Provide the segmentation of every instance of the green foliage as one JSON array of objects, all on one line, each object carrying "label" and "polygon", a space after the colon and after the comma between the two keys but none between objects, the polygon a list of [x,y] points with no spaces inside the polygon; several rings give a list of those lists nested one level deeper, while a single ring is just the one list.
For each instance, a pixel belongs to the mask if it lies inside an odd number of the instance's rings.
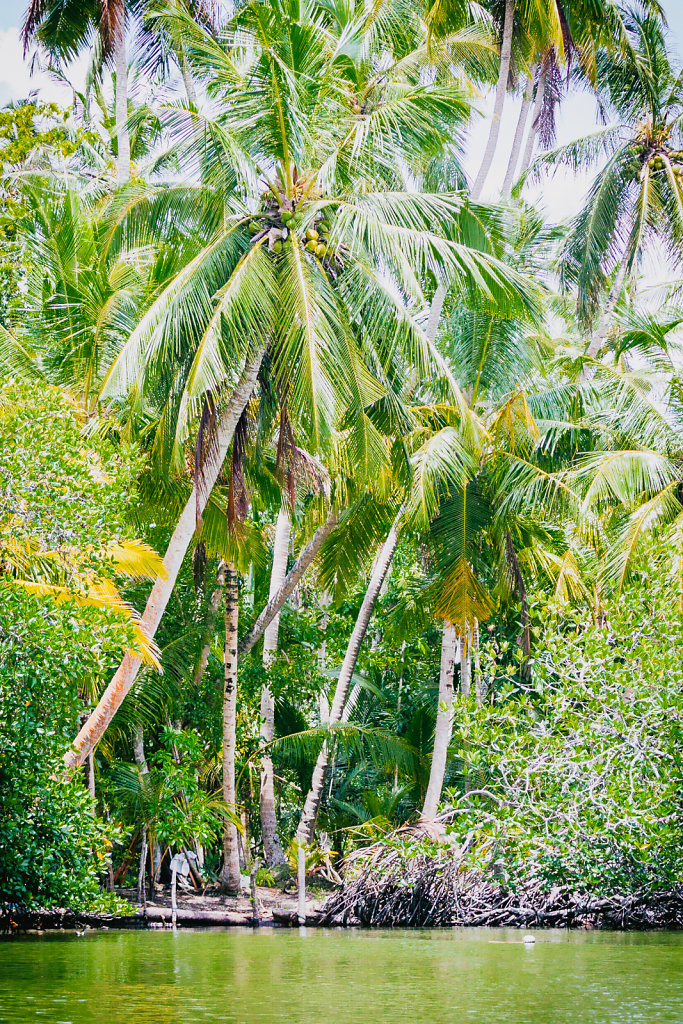
[{"label": "green foliage", "polygon": [[203,763],[203,752],[199,737],[192,731],[163,730],[160,737],[160,748],[151,756],[147,772],[136,765],[117,763],[111,769],[104,793],[111,799],[129,827],[146,830],[150,837],[150,847],[156,840],[164,851],[168,848],[180,849],[191,846],[195,841],[207,844],[216,839],[230,813],[224,803],[206,792],[200,785],[199,773]]},{"label": "green foliage", "polygon": [[[97,692],[134,638],[131,622],[112,608],[90,606],[82,598],[89,573],[112,575],[112,565],[103,545],[126,531],[125,516],[134,503],[136,462],[97,439],[86,448],[76,410],[58,390],[39,384],[12,383],[0,388],[0,589],[0,820],[0,899],[5,903],[33,906],[67,906],[85,909],[100,905],[98,876],[103,872],[115,832],[95,816],[82,774],[67,782],[63,777],[62,757],[77,728],[82,696]],[[33,595],[16,581],[18,575],[24,580],[56,580],[65,585],[62,604]]]},{"label": "green foliage", "polygon": [[54,609],[34,597],[3,585],[0,603],[0,849],[0,904],[30,907],[63,907],[94,909],[108,904],[99,889],[99,875],[103,873],[115,831],[93,815],[93,806],[81,774],[66,783],[61,758],[74,733],[78,718],[78,688],[86,678],[99,678],[113,668],[120,655],[120,637],[95,609]]},{"label": "green foliage", "polygon": [[472,862],[487,870],[494,864],[499,875],[512,883],[539,876],[548,884],[603,893],[672,887],[683,880],[683,820],[680,810],[680,792],[683,779],[683,623],[672,599],[665,558],[659,557],[607,611],[607,623],[595,625],[582,609],[558,616],[542,604],[536,607],[535,648],[531,684],[522,688],[499,670],[493,657],[488,662],[496,702],[478,709],[462,707],[458,710],[453,748],[461,764],[461,785],[468,784],[454,805],[453,830],[462,840],[471,831],[477,838]]}]

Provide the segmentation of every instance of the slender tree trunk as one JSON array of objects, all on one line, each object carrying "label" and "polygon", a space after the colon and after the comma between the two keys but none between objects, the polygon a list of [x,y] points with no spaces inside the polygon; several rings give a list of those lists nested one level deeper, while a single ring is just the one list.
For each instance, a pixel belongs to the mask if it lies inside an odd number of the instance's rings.
[{"label": "slender tree trunk", "polygon": [[197,96],[195,84],[187,60],[183,51],[179,48],[177,54],[178,60],[187,98],[190,105],[195,108],[197,107]]},{"label": "slender tree trunk", "polygon": [[473,623],[472,636],[473,657],[474,665],[475,695],[477,706],[483,705],[485,695],[483,679],[481,671],[480,656],[480,644],[479,623],[476,618]]},{"label": "slender tree trunk", "polygon": [[88,790],[93,803],[92,813],[95,814],[95,808],[94,803],[96,796],[95,763],[94,765],[94,753],[92,750],[88,756],[87,766],[88,784]]},{"label": "slender tree trunk", "polygon": [[509,198],[520,154],[530,110],[532,106],[533,99],[534,79],[535,75],[532,70],[527,82],[514,137],[507,169],[501,192],[502,198]]},{"label": "slender tree trunk", "polygon": [[467,626],[465,632],[460,638],[460,660],[461,692],[462,696],[466,698],[470,696],[471,682],[471,659],[470,648],[469,629]]},{"label": "slender tree trunk", "polygon": [[[133,753],[135,762],[143,776],[149,775],[149,768],[146,758],[144,746],[144,730],[141,723],[136,723],[134,727],[133,738]],[[151,855],[152,868],[150,882],[150,894],[153,895],[155,890],[159,870],[162,858],[162,853],[160,845],[155,839]]]},{"label": "slender tree trunk", "polygon": [[126,49],[125,26],[125,18],[122,16],[116,29],[114,44],[114,55],[116,74],[115,112],[117,135],[117,176],[119,184],[125,184],[130,179],[130,140],[127,122],[128,118],[128,67]]},{"label": "slender tree trunk", "polygon": [[436,815],[442,792],[446,769],[448,749],[452,733],[454,698],[454,670],[458,644],[455,628],[449,623],[444,622],[442,639],[438,703],[434,742],[428,787],[421,816],[428,820],[433,820]]},{"label": "slender tree trunk", "polygon": [[205,639],[193,677],[193,688],[198,688],[203,678],[208,662],[210,651],[210,639],[222,597],[225,574],[225,564],[221,561],[218,568],[216,578],[216,586],[211,595],[208,612],[205,623],[206,631]]},{"label": "slender tree trunk", "polygon": [[[372,570],[369,583],[355,624],[339,674],[329,718],[330,725],[341,721],[348,693],[361,645],[366,634],[376,601],[389,568],[399,537],[398,524],[402,509],[386,539]],[[317,760],[314,770],[310,789],[307,795],[296,835],[299,843],[308,844],[312,839],[318,810],[323,790],[325,774],[329,758],[329,747],[324,743]]]},{"label": "slender tree trunk", "polygon": [[134,724],[133,741],[133,752],[135,762],[143,775],[147,775],[149,771],[148,765],[146,759],[144,747],[144,730],[142,724],[138,723]]},{"label": "slender tree trunk", "polygon": [[[248,362],[241,379],[220,417],[215,444],[202,469],[200,476],[181,515],[164,557],[165,575],[157,577],[140,623],[148,636],[153,638],[173,589],[182,563],[195,532],[197,509],[201,512],[206,506],[211,491],[221,469],[237,423],[252,393],[263,356],[262,346]],[[142,662],[133,653],[128,652],[94,710],[82,727],[72,747],[63,758],[68,769],[81,764],[99,741],[134,682]]]},{"label": "slender tree trunk", "polygon": [[531,122],[520,169],[520,175],[526,172],[530,166],[534,151],[538,130],[538,125],[543,106],[546,82],[546,71],[542,64],[539,71]]},{"label": "slender tree trunk", "polygon": [[[321,594],[321,605],[323,609],[323,614],[321,618],[321,629],[323,633],[323,639],[320,647],[318,651],[318,669],[322,677],[325,670],[327,654],[327,630],[329,619],[329,614],[328,609],[332,602],[332,596],[330,592],[326,590]],[[327,689],[321,690],[319,696],[319,719],[321,724],[328,724],[330,709]]]},{"label": "slender tree trunk", "polygon": [[147,838],[144,826],[142,832],[141,847],[139,865],[137,894],[138,896],[138,903],[142,904],[146,915],[146,896],[145,875],[147,856]]},{"label": "slender tree trunk", "polygon": [[591,357],[595,357],[601,345],[608,335],[613,315],[624,286],[628,269],[628,260],[623,258],[619,266],[605,303],[603,311],[597,328],[590,341],[586,354]]},{"label": "slender tree trunk", "polygon": [[[236,785],[235,778],[237,697],[237,643],[239,608],[238,577],[233,565],[227,565],[225,579],[225,647],[224,664],[225,676],[223,714],[223,755],[222,760],[224,801],[233,814],[237,813]],[[240,892],[240,871],[238,829],[233,821],[226,821],[224,832],[224,860],[221,878],[221,888],[225,893],[236,894]]]},{"label": "slender tree trunk", "polygon": [[[259,805],[265,858],[269,867],[284,864],[286,860],[279,837],[275,800],[273,762],[269,752],[263,752],[261,757],[260,800]],[[273,556],[269,594],[269,599],[273,597],[281,587],[286,576],[289,542],[291,529],[289,516],[285,508],[281,507],[277,519],[273,548]],[[263,687],[261,698],[261,739],[263,744],[270,744],[274,738],[274,699],[267,682]],[[274,659],[278,644],[279,612],[264,631],[263,648],[263,664],[266,671],[270,668]]]},{"label": "slender tree trunk", "polygon": [[269,601],[252,627],[239,644],[238,652],[240,657],[248,653],[281,609],[289,597],[294,591],[305,573],[312,563],[326,538],[332,533],[338,523],[338,516],[337,512],[331,512],[326,521],[315,533],[301,553],[276,594]]},{"label": "slender tree trunk", "polygon": [[429,315],[425,331],[430,341],[434,341],[438,331],[444,304],[448,289],[447,285],[443,283],[439,283],[437,287],[431,303]]},{"label": "slender tree trunk", "polygon": [[471,192],[472,199],[477,202],[480,197],[487,177],[494,158],[508,83],[511,57],[514,16],[514,0],[506,0],[503,33],[500,56],[499,74],[496,89],[494,108],[488,139],[483,158]]}]

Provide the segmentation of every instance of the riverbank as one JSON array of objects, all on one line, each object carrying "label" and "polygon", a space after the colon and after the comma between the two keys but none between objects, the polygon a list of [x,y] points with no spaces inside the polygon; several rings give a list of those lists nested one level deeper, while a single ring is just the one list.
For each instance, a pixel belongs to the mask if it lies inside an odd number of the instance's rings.
[{"label": "riverbank", "polygon": [[[182,893],[178,895],[176,919],[178,926],[191,928],[245,926],[271,926],[290,927],[298,925],[297,904],[296,896],[289,896],[276,889],[256,887],[257,911],[255,916],[250,898],[244,893],[236,897],[225,896],[217,893]],[[17,909],[0,913],[0,933],[7,935],[31,931],[66,930],[81,930],[85,928],[126,929],[163,928],[172,926],[172,913],[170,893],[161,888],[144,907],[138,905],[134,890],[119,889],[116,893],[130,904],[130,913],[114,914],[91,913],[60,909],[24,911]],[[306,902],[306,926],[315,926],[322,923],[322,908],[324,897],[316,895]]]},{"label": "riverbank", "polygon": [[[671,890],[654,892],[647,890],[603,896],[574,892],[557,887],[548,890],[535,881],[513,888],[485,879],[465,883],[461,876],[448,877],[441,864],[439,871],[425,872],[409,886],[388,878],[363,873],[331,893],[314,893],[305,905],[307,927],[424,928],[477,927],[538,929],[683,930],[683,884]],[[232,927],[295,927],[299,925],[296,896],[272,888],[256,887],[257,913],[246,893],[233,898],[216,892],[179,894],[175,921],[180,928]],[[118,890],[117,894],[131,905],[129,914],[96,914],[62,909],[1,912],[0,933],[6,935],[55,930],[116,929],[160,929],[172,927],[171,893],[161,888],[144,908],[137,903],[134,890]]]}]

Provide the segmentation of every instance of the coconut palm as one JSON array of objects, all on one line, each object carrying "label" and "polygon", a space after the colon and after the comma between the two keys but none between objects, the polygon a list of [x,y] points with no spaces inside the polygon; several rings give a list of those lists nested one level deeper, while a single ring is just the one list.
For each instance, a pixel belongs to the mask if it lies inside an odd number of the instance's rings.
[{"label": "coconut palm", "polygon": [[[403,184],[404,163],[449,145],[452,131],[468,112],[460,86],[439,74],[423,85],[426,45],[410,59],[397,46],[396,59],[375,70],[371,54],[391,46],[386,21],[363,10],[326,12],[315,6],[274,2],[248,5],[227,22],[220,43],[179,11],[166,15],[181,24],[188,40],[188,60],[221,109],[214,121],[203,120],[205,186],[161,192],[141,188],[137,200],[123,204],[112,237],[147,240],[151,224],[195,222],[204,233],[204,245],[150,307],[110,370],[101,393],[109,401],[154,393],[167,395],[162,420],[178,463],[195,416],[204,407],[210,444],[165,559],[168,577],[155,585],[142,621],[153,635],[232,438],[235,425],[249,400],[265,355],[305,446],[314,454],[329,451],[338,418],[354,413],[355,435],[372,436],[372,422],[366,411],[385,394],[384,376],[400,358],[424,373],[435,369],[451,388],[443,362],[411,313],[423,301],[420,281],[436,261],[486,301],[533,306],[531,286],[487,251],[488,241],[480,232],[479,250],[467,244],[457,225],[466,205],[461,195],[410,193]],[[135,677],[138,666],[128,661],[120,670],[78,738],[69,763],[77,763],[99,738]],[[190,157],[198,155],[197,117],[172,112],[180,141],[184,132]],[[291,31],[302,44],[292,49]]]},{"label": "coconut palm", "polygon": [[125,0],[108,1],[88,0],[84,3],[79,0],[31,0],[22,30],[25,52],[33,40],[60,64],[72,59],[83,49],[90,46],[92,35],[96,37],[103,61],[112,61],[116,76],[117,170],[119,183],[125,183],[130,178],[130,142],[127,128],[128,108],[128,63],[126,53],[126,25],[129,6]]},{"label": "coconut palm", "polygon": [[666,32],[659,16],[632,11],[624,19],[631,52],[602,49],[595,55],[600,102],[613,123],[588,137],[550,152],[536,162],[533,177],[562,164],[576,169],[604,161],[592,185],[585,205],[573,222],[562,258],[563,280],[577,288],[578,312],[584,324],[594,325],[587,347],[587,354],[594,357],[606,339],[621,292],[650,246],[661,244],[673,263],[680,261],[683,220],[681,182],[683,178],[682,92],[680,73],[668,51]]}]

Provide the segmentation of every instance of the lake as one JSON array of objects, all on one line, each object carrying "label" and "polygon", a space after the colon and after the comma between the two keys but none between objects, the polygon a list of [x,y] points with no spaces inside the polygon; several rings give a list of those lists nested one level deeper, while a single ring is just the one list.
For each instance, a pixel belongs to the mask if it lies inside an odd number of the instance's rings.
[{"label": "lake", "polygon": [[43,1021],[53,1024],[193,1024],[210,1020],[241,1024],[292,1022],[296,1024],[437,1024],[471,1022],[482,1024],[660,1024],[683,1021],[683,933],[536,932],[536,944],[524,946],[519,932],[481,929],[422,932],[373,932],[350,930],[206,930],[197,931],[91,932],[82,937],[67,932],[0,942],[0,1021],[16,1023]]}]

